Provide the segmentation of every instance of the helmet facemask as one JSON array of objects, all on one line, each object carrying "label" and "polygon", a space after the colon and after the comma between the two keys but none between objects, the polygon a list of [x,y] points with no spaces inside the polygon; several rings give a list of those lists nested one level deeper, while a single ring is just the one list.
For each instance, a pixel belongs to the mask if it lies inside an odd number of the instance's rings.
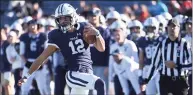
[{"label": "helmet facemask", "polygon": [[[55,12],[55,16],[56,20],[55,18],[56,23],[60,29],[61,29],[63,33],[65,33],[71,29],[71,27],[72,29],[77,22],[78,20],[78,14],[76,13],[76,9],[75,9],[69,4],[65,3],[60,5],[59,5]],[[64,21],[60,21],[60,19],[62,20]],[[66,20],[67,19],[69,20]]]}]

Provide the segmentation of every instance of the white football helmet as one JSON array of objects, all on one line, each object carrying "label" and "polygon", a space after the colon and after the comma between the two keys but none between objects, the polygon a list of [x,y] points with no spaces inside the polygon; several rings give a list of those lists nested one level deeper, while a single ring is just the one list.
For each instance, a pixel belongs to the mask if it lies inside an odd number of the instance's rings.
[{"label": "white football helmet", "polygon": [[56,24],[54,20],[55,19],[49,18],[46,20],[46,26],[49,26],[56,27]]},{"label": "white football helmet", "polygon": [[147,27],[149,26],[157,28],[155,30],[156,33],[158,31],[159,27],[159,23],[155,17],[151,17],[147,18],[144,22],[144,26]]},{"label": "white football helmet", "polygon": [[[116,21],[112,23],[109,27],[110,30],[121,29],[122,29],[125,34],[126,37],[127,35],[126,24],[121,20],[116,20]],[[113,31],[112,30],[112,32],[113,32]]]},{"label": "white football helmet", "polygon": [[[63,32],[66,33],[66,31],[67,31],[78,22],[78,17],[79,17],[77,13],[76,14],[76,9],[74,7],[67,3],[62,3],[64,4],[61,4],[57,7],[55,11],[55,15],[54,15],[56,19],[56,23]],[[66,25],[62,25],[58,23],[60,22],[58,21],[60,16],[70,16],[71,17],[71,21],[70,24]]]},{"label": "white football helmet", "polygon": [[168,22],[171,18],[172,20],[172,15],[170,13],[166,12],[165,12],[161,14]]},{"label": "white football helmet", "polygon": [[143,25],[142,24],[139,20],[134,20],[128,23],[128,28],[137,27],[138,27],[142,30],[143,29]]},{"label": "white football helmet", "polygon": [[109,27],[111,29],[119,29],[120,28],[124,30],[126,29],[126,25],[123,21],[119,20],[116,20],[116,21],[112,23]]},{"label": "white football helmet", "polygon": [[132,20],[127,16],[124,14],[120,14],[121,18],[121,20],[122,20],[126,23],[127,23]]},{"label": "white football helmet", "polygon": [[161,15],[157,15],[156,18],[158,21],[158,22],[162,24],[164,28],[167,26],[168,21]]},{"label": "white football helmet", "polygon": [[185,21],[184,20],[188,18],[188,17],[181,14],[179,14],[174,17],[174,18],[179,21],[180,25],[181,24]]},{"label": "white football helmet", "polygon": [[27,22],[33,19],[31,16],[27,16],[23,18],[23,23],[29,23]]},{"label": "white football helmet", "polygon": [[106,20],[114,18],[112,19],[120,19],[120,15],[119,12],[115,11],[111,11],[107,14],[106,19]]},{"label": "white football helmet", "polygon": [[39,24],[45,26],[46,25],[46,21],[45,18],[41,18],[37,20],[37,24]]}]

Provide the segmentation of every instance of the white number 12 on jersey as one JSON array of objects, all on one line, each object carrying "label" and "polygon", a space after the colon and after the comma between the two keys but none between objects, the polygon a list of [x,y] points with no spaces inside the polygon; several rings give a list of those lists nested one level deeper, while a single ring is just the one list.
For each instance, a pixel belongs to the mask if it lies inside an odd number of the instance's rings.
[{"label": "white number 12 on jersey", "polygon": [[[71,41],[69,42],[69,46],[70,48],[71,46],[72,54],[75,54],[80,53],[85,51],[84,44],[82,40],[81,39],[77,39],[77,41],[76,39],[74,44],[73,42],[75,41]],[[75,46],[73,45],[78,45],[76,49],[75,51]]]}]

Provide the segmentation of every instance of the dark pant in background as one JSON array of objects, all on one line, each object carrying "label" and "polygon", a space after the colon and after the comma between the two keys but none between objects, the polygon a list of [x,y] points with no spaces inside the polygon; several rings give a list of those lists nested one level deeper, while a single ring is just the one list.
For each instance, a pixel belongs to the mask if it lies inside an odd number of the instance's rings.
[{"label": "dark pant in background", "polygon": [[188,77],[188,82],[189,86],[188,95],[192,95],[192,72]]},{"label": "dark pant in background", "polygon": [[159,81],[160,87],[160,94],[163,95],[168,95],[168,93],[172,93],[174,95],[187,95],[188,93],[188,86],[187,81],[185,77],[170,77],[162,75],[160,77],[160,83]]},{"label": "dark pant in background", "polygon": [[[114,79],[114,83],[115,95],[124,95],[121,85],[119,79],[117,75],[115,75]],[[130,91],[130,95],[136,95],[136,94],[133,87],[132,86],[131,82],[129,80],[128,82],[128,88]]]},{"label": "dark pant in background", "polygon": [[64,67],[60,66],[57,66],[55,69],[54,79],[55,85],[54,94],[57,95],[64,95],[64,90],[66,83],[66,81],[65,76],[67,71]]},{"label": "dark pant in background", "polygon": [[20,78],[21,80],[22,68],[17,68],[19,69],[15,69],[13,73],[14,73],[15,85],[14,84],[15,90],[15,95],[20,95],[21,89],[21,87],[17,85],[17,84],[19,80]]}]

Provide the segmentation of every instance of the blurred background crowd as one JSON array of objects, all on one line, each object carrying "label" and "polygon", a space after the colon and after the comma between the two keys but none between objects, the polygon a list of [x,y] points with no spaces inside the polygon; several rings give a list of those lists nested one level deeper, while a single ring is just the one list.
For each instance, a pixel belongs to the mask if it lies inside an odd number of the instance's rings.
[{"label": "blurred background crowd", "polygon": [[[79,22],[90,22],[91,24],[98,25],[98,24],[106,30],[103,31],[108,31],[108,27],[116,20],[121,19],[125,23],[127,27],[127,31],[128,39],[136,43],[137,37],[146,36],[145,32],[143,29],[144,25],[143,24],[146,19],[150,17],[155,17],[159,23],[159,30],[158,34],[161,36],[166,36],[165,29],[167,26],[167,21],[170,19],[175,18],[180,21],[181,27],[181,33],[184,38],[187,33],[187,28],[185,27],[186,19],[192,17],[192,0],[149,0],[143,1],[137,0],[109,1],[56,1],[36,0],[14,1],[10,1],[0,0],[0,34],[1,32],[0,41],[1,56],[0,59],[0,66],[1,78],[6,76],[5,72],[10,72],[14,75],[12,79],[8,74],[7,82],[1,81],[1,85],[0,92],[4,95],[10,91],[11,94],[16,93],[14,94],[19,95],[21,88],[17,86],[17,81],[22,77],[22,71],[24,64],[22,61],[13,63],[15,59],[7,59],[7,53],[12,53],[13,51],[6,51],[6,46],[8,47],[12,43],[20,43],[19,39],[21,35],[29,31],[29,26],[32,22],[28,23],[33,19],[37,19],[38,31],[46,34],[52,30],[57,27],[54,20],[52,16],[55,10],[58,5],[64,3],[68,3],[77,8],[77,12],[80,16],[79,18]],[[65,86],[65,78],[61,77],[66,72],[64,63],[65,63],[61,56],[60,52],[56,52],[56,54],[51,57],[49,63],[42,67],[46,74],[41,74],[50,80],[42,79],[42,81],[46,81],[45,86],[46,89],[43,95],[47,95],[55,92],[55,95],[63,95],[60,93],[62,88]],[[109,51],[105,52],[107,54],[99,54],[95,52],[97,51],[91,49],[91,56],[94,63],[94,73],[104,79],[107,84],[108,94],[116,93],[112,90],[108,80],[109,74],[108,68],[109,58]],[[31,83],[33,84],[30,88],[30,95],[37,95],[41,93],[38,90],[35,80]],[[105,36],[108,42],[108,49],[113,42],[112,40],[113,38],[111,34]],[[132,31],[138,32],[139,30],[140,35],[134,37]],[[97,12],[93,13],[90,11],[96,9],[100,11],[99,15]],[[15,47],[18,54],[14,54],[19,56],[19,46]],[[94,18],[90,18],[91,15],[99,16],[99,19]],[[138,20],[136,24],[132,25],[131,24],[134,20]],[[13,37],[10,41],[10,36]],[[65,89],[62,89],[63,93]],[[136,30],[133,28],[137,27]],[[5,45],[6,41],[8,44]],[[103,68],[96,68],[101,67]]]}]

